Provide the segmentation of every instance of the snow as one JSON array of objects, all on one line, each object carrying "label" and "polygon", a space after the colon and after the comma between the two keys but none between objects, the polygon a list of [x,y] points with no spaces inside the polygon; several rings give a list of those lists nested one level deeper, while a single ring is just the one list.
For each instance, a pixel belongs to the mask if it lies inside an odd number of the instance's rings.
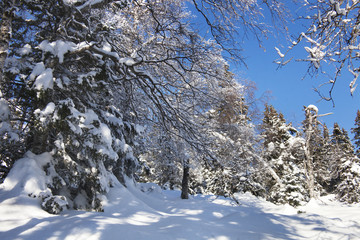
[{"label": "snow", "polygon": [[[79,42],[81,43],[76,44],[72,42],[59,40],[52,42],[50,42],[46,40],[44,40],[39,44],[38,48],[45,52],[49,52],[55,56],[57,56],[59,60],[59,63],[63,63],[64,59],[64,55],[69,52],[79,51],[80,50],[87,47],[91,46],[91,43]],[[67,2],[68,4],[71,2]]]},{"label": "snow", "polygon": [[43,62],[40,62],[35,65],[32,72],[29,77],[29,79],[30,81],[35,80],[33,87],[38,90],[45,90],[49,88],[52,89],[53,87],[54,80],[53,77],[53,73],[51,68],[45,68],[45,66]]},{"label": "snow", "polygon": [[0,99],[0,122],[8,120],[10,115],[10,111],[7,101],[4,99]]},{"label": "snow", "polygon": [[10,115],[10,109],[8,103],[5,99],[0,98],[0,135],[7,133],[10,141],[14,140],[15,141],[19,140],[19,138],[18,134],[14,132],[10,122],[9,123]]},{"label": "snow", "polygon": [[43,51],[51,53],[59,58],[59,63],[63,63],[64,58],[64,54],[75,49],[76,49],[76,44],[75,44],[71,42],[65,42],[61,40],[58,40],[54,42],[49,43],[49,41],[45,40],[43,41],[42,41],[38,47],[40,49]]},{"label": "snow", "polygon": [[144,126],[136,124],[135,126],[135,130],[137,134],[142,135],[140,134],[144,133],[146,128]]},{"label": "snow", "polygon": [[310,110],[314,111],[317,115],[318,111],[318,108],[314,105],[310,104],[311,105],[308,105],[307,109]]},{"label": "snow", "polygon": [[47,116],[53,113],[55,109],[55,104],[52,102],[50,102],[50,104],[49,102],[42,112],[40,109],[37,109],[33,112],[36,114],[40,116],[40,121],[43,122],[45,121]]},{"label": "snow", "polygon": [[[105,239],[154,239],[158,240],[167,239],[222,239],[227,240],[236,239],[356,239],[360,234],[360,204],[346,205],[333,200],[334,196],[312,200],[306,205],[298,208],[294,208],[288,205],[275,205],[248,194],[234,194],[240,205],[231,199],[209,195],[200,195],[192,196],[187,200],[180,200],[180,191],[164,191],[154,184],[134,184],[131,180],[127,180],[127,189],[114,179],[114,186],[103,199],[104,212],[93,212],[66,210],[58,215],[51,215],[41,209],[37,195],[48,190],[46,185],[49,178],[42,170],[43,166],[51,160],[51,156],[48,152],[41,155],[27,153],[26,157],[16,162],[5,181],[0,186],[0,228],[2,240],[19,239],[50,239],[54,240],[59,239],[90,240]],[[84,200],[79,198],[79,205]]]},{"label": "snow", "polygon": [[68,5],[72,5],[78,2],[83,2],[83,0],[63,0],[64,3]]},{"label": "snow", "polygon": [[270,142],[268,145],[268,151],[271,152],[275,150],[275,146],[273,142]]},{"label": "snow", "polygon": [[122,58],[118,61],[121,63],[126,65],[127,66],[132,66],[136,64],[136,62],[133,58],[125,57],[126,58]]},{"label": "snow", "polygon": [[6,179],[2,185],[0,185],[0,189],[2,194],[1,197],[2,197],[4,192],[17,193],[21,193],[20,196],[24,194],[26,196],[38,196],[43,193],[50,191],[47,187],[47,184],[50,183],[50,176],[46,176],[45,172],[43,171],[43,167],[51,161],[51,156],[48,152],[40,155],[36,155],[30,152],[27,152],[24,158],[20,159],[15,162],[13,167]]},{"label": "snow", "polygon": [[[89,0],[85,1],[85,3],[79,7],[77,8],[80,10],[88,6],[90,6],[94,5],[98,3],[100,3],[104,0]],[[77,0],[75,0],[66,0],[64,1],[73,2]]]},{"label": "snow", "polygon": [[276,46],[275,49],[280,57],[283,58],[285,57],[285,55],[281,53],[281,52]]},{"label": "snow", "polygon": [[359,73],[352,71],[349,67],[349,71],[353,74],[354,78],[349,85],[351,94],[352,96],[355,91],[357,87],[357,86],[356,82],[359,76]]},{"label": "snow", "polygon": [[39,62],[41,63],[37,63],[34,67],[32,73],[31,73],[29,78],[31,79],[29,80],[33,80],[38,76],[45,71],[45,66],[43,62]]},{"label": "snow", "polygon": [[51,90],[53,87],[53,85],[54,81],[52,69],[48,68],[40,74],[36,79],[34,83],[34,88],[38,90],[45,90],[50,88]]},{"label": "snow", "polygon": [[32,49],[30,45],[29,44],[25,44],[24,47],[20,48],[18,51],[18,53],[22,56],[26,55],[30,53],[31,53]]},{"label": "snow", "polygon": [[360,165],[353,163],[355,164],[352,164],[351,168],[351,172],[355,173],[356,174],[360,175]]}]

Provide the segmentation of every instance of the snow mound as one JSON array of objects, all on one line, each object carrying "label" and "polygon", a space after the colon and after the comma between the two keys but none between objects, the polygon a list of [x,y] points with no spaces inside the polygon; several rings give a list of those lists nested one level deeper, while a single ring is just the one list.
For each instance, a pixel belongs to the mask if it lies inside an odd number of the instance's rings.
[{"label": "snow mound", "polygon": [[36,155],[30,152],[25,153],[25,157],[16,161],[12,169],[2,185],[1,184],[1,189],[8,191],[16,191],[23,194],[30,195],[38,195],[42,192],[48,191],[47,184],[50,180],[43,170],[44,166],[49,163],[52,157],[49,153],[44,153],[40,155]]},{"label": "snow mound", "polygon": [[[38,155],[36,155],[28,151],[23,158],[16,161],[12,169],[9,173],[3,184],[0,186],[0,190],[21,197],[30,197],[38,200],[37,204],[42,206],[42,208],[50,213],[58,214],[61,211],[66,208],[67,204],[68,204],[66,198],[62,196],[53,196],[51,191],[48,187],[51,182],[53,170],[51,172],[50,163],[52,157],[50,153],[45,153]],[[44,170],[46,168],[50,168],[47,175]]]}]

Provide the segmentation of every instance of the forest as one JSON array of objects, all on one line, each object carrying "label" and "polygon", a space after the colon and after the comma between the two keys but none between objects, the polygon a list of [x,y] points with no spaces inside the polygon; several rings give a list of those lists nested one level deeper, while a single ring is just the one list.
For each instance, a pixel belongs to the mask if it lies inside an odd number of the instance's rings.
[{"label": "forest", "polygon": [[[271,32],[263,20],[263,15],[271,15],[275,29],[289,37],[286,50],[276,48],[279,55],[278,65],[286,68],[287,62],[295,60],[287,56],[298,45],[304,44],[308,58],[299,60],[309,63],[308,75],[327,74],[329,91],[318,89],[319,97],[333,102],[332,92],[345,70],[352,74],[349,94],[358,94],[356,81],[359,75],[360,35],[359,0],[300,1],[260,0],[62,0],[1,0],[0,64],[0,182],[3,183],[19,159],[48,155],[41,165],[41,172],[49,178],[43,191],[27,192],[30,197],[38,199],[42,209],[52,214],[58,214],[67,209],[103,212],[103,198],[119,182],[126,187],[128,182],[154,183],[166,190],[181,189],[181,200],[197,194],[211,194],[236,200],[235,193],[248,193],[274,203],[301,206],[313,199],[332,194],[341,202],[351,204],[360,202],[360,110],[354,120],[354,139],[350,139],[347,131],[336,123],[329,128],[321,120],[316,105],[305,106],[301,127],[295,127],[285,119],[281,112],[268,103],[263,104],[255,98],[252,84],[235,75],[233,70],[246,64],[239,39],[248,35],[254,36],[261,43]],[[297,17],[309,30],[295,34],[287,32],[286,23],[294,20],[289,9],[297,4],[310,15]]]}]

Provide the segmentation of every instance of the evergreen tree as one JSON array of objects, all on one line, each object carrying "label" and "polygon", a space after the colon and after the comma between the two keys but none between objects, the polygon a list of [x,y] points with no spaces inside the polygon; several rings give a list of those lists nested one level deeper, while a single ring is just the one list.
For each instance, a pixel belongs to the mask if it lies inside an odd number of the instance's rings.
[{"label": "evergreen tree", "polygon": [[[70,207],[77,209],[87,209],[102,210],[101,204],[102,194],[107,192],[112,183],[112,174],[116,175],[120,181],[124,182],[124,175],[131,176],[135,169],[136,161],[132,153],[133,137],[136,133],[134,125],[122,119],[127,113],[118,109],[124,102],[118,101],[117,95],[123,86],[117,81],[125,76],[104,49],[102,53],[95,45],[104,48],[110,45],[98,34],[108,29],[98,17],[91,17],[97,11],[106,11],[104,4],[89,6],[85,3],[74,5],[70,2],[53,0],[51,1],[22,1],[13,22],[12,48],[7,59],[4,74],[6,84],[2,86],[4,97],[15,106],[12,112],[20,117],[17,124],[26,135],[26,149],[36,154],[50,151],[54,157],[50,165],[43,166],[45,171],[52,176],[52,181],[48,186],[50,190],[37,196],[43,200],[43,208],[52,213],[58,213],[61,209],[54,208],[57,198],[66,199]],[[88,23],[91,29],[86,26]]]},{"label": "evergreen tree", "polygon": [[317,152],[314,152],[314,166],[315,180],[321,187],[319,190],[322,195],[330,193],[333,191],[333,185],[331,177],[331,168],[333,157],[331,151],[332,151],[332,147],[330,142],[330,138],[329,131],[325,123],[322,124],[323,128],[323,133],[322,138],[320,137],[316,138],[318,139],[316,150],[317,148]]},{"label": "evergreen tree", "polygon": [[6,62],[8,55],[11,42],[11,37],[13,33],[12,27],[17,5],[14,0],[0,1],[0,75],[0,183],[2,183],[12,166],[15,160],[21,157],[24,152],[24,139],[18,125],[16,127],[14,120],[17,115],[11,114],[16,108],[16,101],[9,96],[6,90],[7,86],[9,86],[9,82],[5,75],[7,74],[6,67]]},{"label": "evergreen tree", "polygon": [[332,167],[332,177],[336,195],[339,200],[350,203],[359,202],[360,198],[360,192],[358,187],[360,182],[360,162],[359,158],[354,155],[353,147],[347,132],[345,129],[340,129],[339,125],[335,122],[332,136],[331,141],[333,148],[332,154],[335,159],[334,164]]},{"label": "evergreen tree", "polygon": [[335,146],[339,153],[340,154],[352,154],[354,151],[354,149],[350,139],[347,132],[344,128],[339,128],[341,127],[337,124],[339,123],[334,123],[333,132],[331,138],[331,143]]},{"label": "evergreen tree", "polygon": [[[318,108],[313,105],[309,105],[308,107],[304,107],[305,115],[305,119],[302,124],[305,137],[305,166],[307,183],[307,187],[311,198],[316,198],[319,193],[323,192],[323,186],[320,184],[322,183],[326,185],[323,181],[322,176],[322,171],[327,168],[326,163],[325,157],[326,153],[326,141],[324,138],[324,133],[320,126],[322,125],[318,119]],[[325,136],[327,134],[325,131]],[[325,164],[325,166],[322,165]]]},{"label": "evergreen tree", "polygon": [[266,196],[267,199],[275,203],[285,204],[286,203],[297,206],[307,201],[308,195],[306,188],[304,170],[301,168],[302,164],[301,159],[304,159],[304,140],[300,137],[292,135],[297,132],[290,124],[286,124],[282,114],[277,112],[273,106],[266,106],[264,113],[263,122],[261,126],[264,145],[263,157],[266,164],[271,171],[262,172],[263,177],[261,179],[267,191]]},{"label": "evergreen tree", "polygon": [[356,152],[356,154],[359,158],[360,156],[360,110],[358,110],[357,113],[355,120],[355,127],[351,129],[351,131],[354,135],[354,141]]},{"label": "evergreen tree", "polygon": [[21,134],[18,130],[14,129],[11,123],[10,108],[8,103],[4,98],[0,98],[0,156],[0,183],[2,183],[6,177],[12,166],[15,160],[21,157],[24,152],[24,142],[22,141]]}]

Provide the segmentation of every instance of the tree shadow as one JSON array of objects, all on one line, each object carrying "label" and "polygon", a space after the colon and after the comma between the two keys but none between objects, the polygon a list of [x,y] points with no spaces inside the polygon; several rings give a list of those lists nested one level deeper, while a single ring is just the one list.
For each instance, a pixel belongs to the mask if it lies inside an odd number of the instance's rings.
[{"label": "tree shadow", "polygon": [[[78,211],[67,211],[61,215],[42,218],[34,218],[22,225],[2,233],[1,240],[14,239],[74,239],[78,240],[105,239],[124,239],[128,240],[135,239],[242,239],[250,240],[255,239],[305,239],[309,237],[313,239],[322,239],[334,235],[346,238],[354,238],[353,233],[346,234],[330,220],[325,222],[319,215],[284,215],[265,212],[259,207],[240,205],[241,206],[217,204],[211,197],[203,197],[186,200],[182,200],[164,195],[162,199],[158,196],[154,197],[146,193],[136,192],[138,193],[118,197],[119,202],[103,213]],[[304,229],[311,230],[311,235],[304,236],[304,232],[299,232],[299,225]],[[359,223],[354,222],[352,227],[360,230]]]}]

